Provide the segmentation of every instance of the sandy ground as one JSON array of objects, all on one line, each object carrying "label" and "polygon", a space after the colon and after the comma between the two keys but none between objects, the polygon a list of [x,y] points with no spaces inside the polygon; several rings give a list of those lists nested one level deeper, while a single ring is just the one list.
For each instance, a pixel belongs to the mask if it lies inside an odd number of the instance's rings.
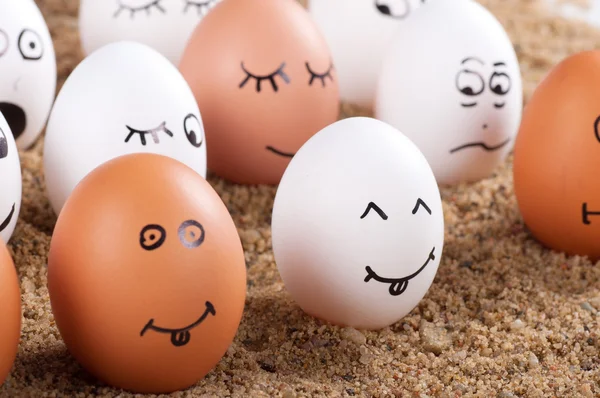
[{"label": "sandy ground", "polygon": [[[274,188],[235,186],[211,177],[210,181],[229,207],[245,246],[248,269],[248,294],[245,314],[235,342],[217,367],[194,388],[175,395],[186,396],[375,397],[511,397],[598,396],[600,392],[599,354],[600,268],[583,258],[567,257],[544,248],[529,235],[520,218],[512,188],[511,158],[493,176],[478,183],[443,190],[446,229],[445,251],[435,282],[419,307],[396,325],[374,333],[327,326],[303,313],[288,296],[274,264],[269,227]],[[0,396],[130,396],[97,383],[70,357],[53,322],[46,284],[46,256],[55,219],[44,193],[40,140],[32,151],[21,152],[24,184],[23,205],[18,226],[10,245],[21,280],[23,300],[23,330],[19,353],[11,376],[0,389]],[[578,23],[561,20],[539,9],[535,0],[481,0],[504,24],[514,42],[522,66],[525,101],[547,70],[570,53],[600,47],[600,33]],[[38,0],[55,40],[61,84],[81,58],[77,30],[77,0]],[[345,115],[356,114],[350,107],[344,107]]]}]

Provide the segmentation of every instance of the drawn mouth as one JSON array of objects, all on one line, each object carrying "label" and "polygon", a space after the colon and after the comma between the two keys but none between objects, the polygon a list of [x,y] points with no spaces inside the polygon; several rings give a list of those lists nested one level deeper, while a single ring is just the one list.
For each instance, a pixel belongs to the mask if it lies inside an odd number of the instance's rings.
[{"label": "drawn mouth", "polygon": [[15,211],[15,204],[13,204],[10,212],[3,222],[0,225],[0,232],[1,232],[7,228],[11,221]]},{"label": "drawn mouth", "polygon": [[600,214],[600,212],[594,212],[588,211],[587,204],[585,201],[582,206],[582,220],[585,225],[589,225],[591,224],[591,220],[590,222],[589,217],[590,215],[595,216],[599,216]]},{"label": "drawn mouth", "polygon": [[398,296],[405,292],[408,286],[409,281],[419,275],[426,267],[430,261],[435,260],[435,254],[434,256],[435,246],[433,248],[428,257],[428,258],[421,268],[414,273],[406,277],[400,278],[387,278],[381,277],[375,273],[370,266],[366,267],[367,276],[365,277],[364,282],[368,282],[372,279],[381,283],[390,284],[389,291],[390,295],[394,296]]},{"label": "drawn mouth", "polygon": [[25,130],[26,126],[26,115],[23,109],[19,106],[15,104],[6,102],[0,102],[0,111],[5,118],[10,128],[15,139],[19,138]]},{"label": "drawn mouth", "polygon": [[465,144],[451,150],[450,151],[451,154],[465,149],[478,147],[488,152],[490,152],[498,150],[502,148],[508,144],[511,140],[510,138],[495,146],[489,146],[486,144],[482,142],[476,142]]},{"label": "drawn mouth", "polygon": [[271,146],[267,146],[266,149],[280,156],[291,158],[295,156],[295,153],[288,153],[280,151]]},{"label": "drawn mouth", "polygon": [[216,316],[216,312],[213,305],[208,300],[206,303],[206,310],[198,320],[186,327],[178,329],[171,329],[159,327],[154,325],[154,319],[150,319],[150,320],[141,331],[140,335],[142,338],[147,331],[152,330],[158,333],[171,334],[171,343],[176,347],[186,346],[191,339],[191,335],[190,331],[198,326],[210,315]]}]

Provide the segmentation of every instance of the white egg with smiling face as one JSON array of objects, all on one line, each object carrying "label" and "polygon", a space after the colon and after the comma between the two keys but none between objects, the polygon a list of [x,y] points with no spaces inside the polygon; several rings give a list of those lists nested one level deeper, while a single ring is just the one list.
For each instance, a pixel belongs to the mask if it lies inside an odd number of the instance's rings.
[{"label": "white egg with smiling face", "polygon": [[22,194],[22,185],[20,160],[16,145],[8,123],[0,112],[0,238],[6,243],[10,240],[15,228],[20,211]]},{"label": "white egg with smiling face", "polygon": [[31,146],[43,130],[55,96],[57,73],[55,54],[51,37],[43,16],[33,0],[0,0],[0,109],[10,126],[18,147],[23,149]]},{"label": "white egg with smiling face", "polygon": [[373,102],[382,61],[388,42],[398,25],[408,19],[414,10],[427,0],[309,0],[308,9],[313,19],[321,30],[331,50],[334,63],[339,82],[341,99],[346,102],[369,107]]},{"label": "white egg with smiling face", "polygon": [[511,151],[521,118],[523,99],[522,82],[518,60],[510,40],[502,25],[489,11],[473,0],[440,1],[428,2],[414,13],[395,33],[384,61],[377,94],[375,110],[376,117],[397,127],[414,142],[426,156],[440,184],[445,185],[476,181],[489,176],[504,160]]},{"label": "white egg with smiling face", "polygon": [[124,40],[140,42],[153,48],[169,59],[173,64],[177,65],[184,50],[190,35],[201,20],[220,0],[81,0],[79,15],[79,30],[84,53],[88,54],[105,45],[114,42]]},{"label": "white egg with smiling face", "polygon": [[429,289],[437,272],[444,245],[444,219],[440,193],[433,174],[425,158],[414,144],[395,128],[375,119],[359,117],[341,120],[323,129],[309,140],[294,157],[286,170],[276,193],[272,218],[272,240],[275,259],[286,288],[297,303],[308,314],[335,324],[367,329],[379,329],[395,323],[414,309]]},{"label": "white egg with smiling face", "polygon": [[202,118],[193,94],[178,70],[163,56],[148,46],[134,42],[117,42],[105,46],[84,59],[69,76],[58,95],[49,119],[44,145],[44,169],[48,195],[55,212],[59,214],[64,203],[76,185],[91,171],[108,160],[130,153],[148,152],[168,156],[185,164],[199,173],[202,177],[206,177],[206,145]]}]

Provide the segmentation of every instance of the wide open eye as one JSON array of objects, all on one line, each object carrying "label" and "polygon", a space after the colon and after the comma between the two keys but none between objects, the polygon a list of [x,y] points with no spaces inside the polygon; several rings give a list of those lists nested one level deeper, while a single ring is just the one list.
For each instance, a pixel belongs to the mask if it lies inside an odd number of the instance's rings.
[{"label": "wide open eye", "polygon": [[116,18],[124,11],[130,13],[130,18],[134,18],[136,14],[140,12],[145,12],[146,16],[150,16],[153,9],[165,14],[166,12],[161,3],[164,0],[117,0],[118,8],[112,17]]},{"label": "wide open eye", "polygon": [[285,63],[282,63],[276,71],[268,75],[264,76],[259,76],[252,73],[247,70],[242,61],[241,66],[242,70],[246,73],[245,79],[240,83],[239,88],[243,88],[250,79],[256,79],[256,91],[261,93],[261,84],[264,80],[268,80],[271,84],[274,91],[277,92],[279,88],[276,82],[275,77],[280,76],[286,84],[290,84],[290,79],[284,71]]},{"label": "wide open eye", "polygon": [[375,6],[380,13],[386,16],[399,19],[402,19],[409,15],[410,11],[410,5],[408,0],[375,0]]},{"label": "wide open eye", "polygon": [[7,34],[1,28],[0,30],[0,57],[5,54],[8,49],[9,45],[9,39]]},{"label": "wide open eye", "polygon": [[205,237],[205,232],[203,226],[198,222],[194,220],[187,220],[181,224],[178,230],[178,235],[179,239],[183,245],[187,248],[191,249],[199,247],[204,241]]},{"label": "wide open eye", "polygon": [[484,81],[480,74],[476,72],[466,69],[459,72],[456,77],[456,88],[463,94],[469,96],[476,96],[480,94],[484,91],[485,86]]},{"label": "wide open eye", "polygon": [[24,29],[21,33],[18,40],[18,44],[19,50],[22,56],[26,60],[39,60],[43,55],[44,50],[42,40],[40,36],[35,32],[29,29]]},{"label": "wide open eye", "polygon": [[199,120],[196,116],[192,114],[188,114],[184,121],[184,130],[188,140],[192,146],[198,148],[202,146],[204,138],[204,132],[203,127]]},{"label": "wide open eye", "polygon": [[422,208],[426,211],[431,215],[432,214],[431,210],[421,198],[418,198],[414,208],[413,207],[412,214],[414,215]]},{"label": "wide open eye", "polygon": [[502,73],[494,72],[491,77],[489,85],[491,90],[495,93],[499,95],[506,95],[510,90],[511,86],[511,82],[510,78],[506,73]]},{"label": "wide open eye", "polygon": [[165,229],[161,226],[156,224],[149,224],[142,229],[140,233],[140,245],[144,250],[151,251],[156,249],[160,247],[165,242],[166,238],[166,233]]},{"label": "wide open eye", "polygon": [[5,159],[8,155],[8,145],[6,137],[3,130],[1,128],[0,130],[0,159]]},{"label": "wide open eye", "polygon": [[309,85],[311,86],[312,85],[314,80],[317,79],[321,81],[323,87],[327,86],[325,81],[328,77],[330,81],[334,81],[331,73],[333,69],[333,63],[330,63],[330,65],[328,69],[323,73],[318,73],[312,70],[308,62],[306,62],[305,65],[310,75]]},{"label": "wide open eye", "polygon": [[369,214],[371,210],[375,211],[383,220],[387,220],[388,216],[384,213],[382,209],[373,202],[370,202],[367,206],[366,210],[364,212],[360,218],[363,219]]}]

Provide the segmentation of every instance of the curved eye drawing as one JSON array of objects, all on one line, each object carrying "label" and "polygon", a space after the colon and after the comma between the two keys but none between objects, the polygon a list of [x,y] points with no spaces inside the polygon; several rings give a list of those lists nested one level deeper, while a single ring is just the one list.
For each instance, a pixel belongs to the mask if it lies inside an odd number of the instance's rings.
[{"label": "curved eye drawing", "polygon": [[202,17],[206,15],[220,0],[184,0],[185,4],[183,12],[186,13],[191,9],[196,9],[198,16]]},{"label": "curved eye drawing", "polygon": [[204,134],[203,133],[203,127],[199,120],[196,116],[192,114],[188,114],[184,120],[184,130],[188,140],[192,146],[198,148],[202,146]]},{"label": "curved eye drawing", "polygon": [[403,19],[409,15],[411,8],[408,0],[375,0],[375,6],[380,13],[386,16],[398,19]]},{"label": "curved eye drawing", "polygon": [[600,142],[600,116],[598,116],[595,121],[594,123],[594,127],[596,139]]},{"label": "curved eye drawing", "polygon": [[0,30],[0,57],[4,55],[8,49],[9,45],[9,39],[7,34],[1,28]]},{"label": "curved eye drawing", "polygon": [[260,76],[253,74],[246,69],[242,61],[241,66],[242,70],[246,73],[245,79],[240,83],[239,88],[243,88],[250,79],[255,79],[257,83],[256,84],[256,91],[261,93],[261,85],[262,81],[267,80],[270,82],[273,89],[276,93],[278,90],[278,86],[275,80],[276,76],[280,76],[286,84],[290,84],[290,79],[284,71],[285,66],[285,62],[280,65],[276,71],[268,75],[264,76]]},{"label": "curved eye drawing", "polygon": [[42,57],[44,52],[42,39],[37,33],[29,29],[25,29],[19,34],[18,44],[19,50],[22,56],[26,60],[38,60]]},{"label": "curved eye drawing", "polygon": [[494,72],[490,79],[489,85],[491,90],[495,93],[499,95],[506,95],[510,91],[511,85],[511,79],[506,73],[502,73]]},{"label": "curved eye drawing", "polygon": [[388,216],[384,213],[382,209],[373,202],[370,202],[367,206],[366,210],[364,212],[360,218],[363,219],[369,214],[371,210],[374,210],[383,220],[387,220]]},{"label": "curved eye drawing", "polygon": [[325,81],[327,77],[328,78],[333,82],[333,78],[331,73],[333,69],[333,63],[330,63],[330,65],[328,69],[323,73],[318,73],[312,70],[308,62],[305,63],[306,68],[310,75],[310,78],[309,85],[312,86],[314,80],[317,79],[321,80],[322,86],[323,87],[327,86],[326,85]]},{"label": "curved eye drawing", "polygon": [[144,250],[151,251],[159,248],[165,242],[166,238],[166,233],[165,229],[161,226],[156,224],[149,224],[142,229],[140,233],[140,245]]},{"label": "curved eye drawing", "polygon": [[191,249],[199,247],[204,241],[205,237],[205,232],[203,226],[198,222],[194,220],[187,220],[181,224],[178,230],[178,235],[179,239],[183,245],[187,248]]},{"label": "curved eye drawing", "polygon": [[127,4],[127,2],[132,0],[117,0],[118,8],[113,15],[114,18],[116,18],[124,11],[129,11],[131,20],[133,19],[137,13],[145,11],[148,16],[152,15],[150,10],[155,9],[159,11],[165,15],[166,11],[161,4],[162,0],[147,0],[142,4],[135,5],[135,6]]},{"label": "curved eye drawing", "polygon": [[166,121],[157,127],[153,129],[147,130],[138,130],[126,125],[126,126],[129,131],[129,133],[125,140],[125,143],[128,143],[132,136],[136,134],[139,134],[142,145],[146,146],[146,135],[150,134],[157,145],[159,142],[158,132],[163,132],[169,136],[173,138],[173,133],[166,128]]},{"label": "curved eye drawing", "polygon": [[418,198],[414,208],[413,207],[412,214],[414,215],[418,212],[421,207],[431,215],[432,214],[431,210],[421,198]]},{"label": "curved eye drawing", "polygon": [[459,91],[463,94],[469,96],[476,96],[480,94],[484,91],[485,85],[484,81],[480,74],[476,72],[470,70],[464,69],[459,72],[456,77],[456,86]]},{"label": "curved eye drawing", "polygon": [[0,127],[0,159],[5,159],[8,155],[8,145],[6,137],[3,130]]}]

